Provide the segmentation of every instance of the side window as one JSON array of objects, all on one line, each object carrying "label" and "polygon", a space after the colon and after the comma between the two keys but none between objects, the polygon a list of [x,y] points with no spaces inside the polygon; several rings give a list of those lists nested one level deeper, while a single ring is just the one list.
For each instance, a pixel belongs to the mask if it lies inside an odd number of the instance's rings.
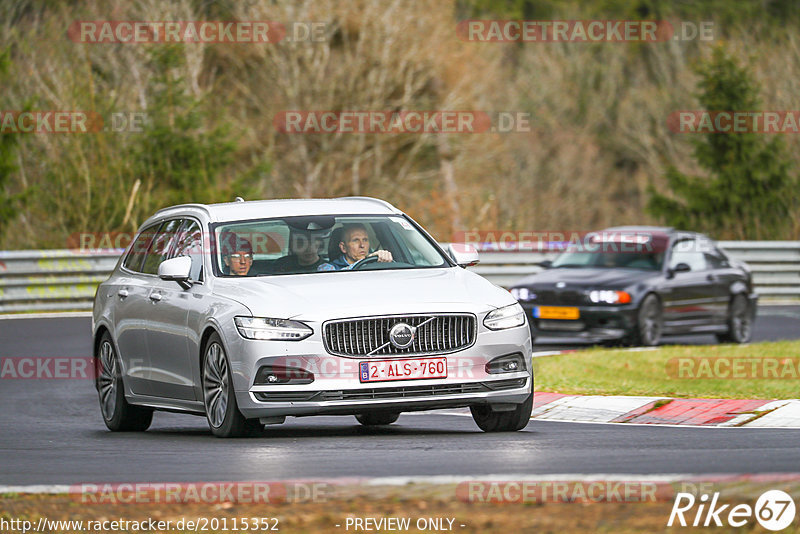
[{"label": "side window", "polygon": [[706,261],[710,269],[722,269],[730,267],[729,263],[723,254],[716,249],[712,249],[704,254]]},{"label": "side window", "polygon": [[159,225],[157,224],[146,228],[137,236],[130,249],[123,263],[125,268],[135,272],[141,272],[142,263],[147,251],[150,247]]},{"label": "side window", "polygon": [[189,256],[192,260],[192,267],[190,277],[192,280],[199,281],[202,279],[202,268],[203,264],[202,233],[200,226],[197,222],[191,219],[187,219],[179,231],[175,247],[170,257],[174,257]]},{"label": "side window", "polygon": [[708,267],[706,262],[705,255],[699,248],[697,241],[693,239],[688,239],[677,242],[673,247],[669,267],[673,268],[680,263],[688,264],[692,272],[706,270]]},{"label": "side window", "polygon": [[145,274],[157,274],[159,265],[167,258],[178,229],[183,219],[173,219],[164,222],[159,229],[148,250],[141,271]]}]

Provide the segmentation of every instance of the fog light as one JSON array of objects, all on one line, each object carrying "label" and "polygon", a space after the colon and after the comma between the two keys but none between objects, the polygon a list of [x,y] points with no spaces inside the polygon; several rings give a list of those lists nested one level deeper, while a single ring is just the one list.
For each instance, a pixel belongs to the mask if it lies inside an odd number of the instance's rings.
[{"label": "fog light", "polygon": [[314,381],[314,374],[304,369],[279,366],[264,366],[259,369],[253,385],[266,384],[272,385],[295,384],[308,384]]},{"label": "fog light", "polygon": [[526,369],[523,355],[520,353],[514,353],[496,358],[487,363],[485,367],[487,374],[496,374],[509,373],[523,371]]}]

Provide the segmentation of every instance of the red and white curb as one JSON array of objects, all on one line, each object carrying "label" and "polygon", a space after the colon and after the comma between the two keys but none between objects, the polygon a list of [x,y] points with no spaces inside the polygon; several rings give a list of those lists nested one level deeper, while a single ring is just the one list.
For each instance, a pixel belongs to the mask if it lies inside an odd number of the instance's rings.
[{"label": "red and white curb", "polygon": [[537,392],[534,397],[534,408],[531,419],[571,422],[649,424],[654,425],[678,425],[710,427],[800,428],[800,400],[776,400],[702,399],[674,399],[663,397],[565,395],[556,393]]}]

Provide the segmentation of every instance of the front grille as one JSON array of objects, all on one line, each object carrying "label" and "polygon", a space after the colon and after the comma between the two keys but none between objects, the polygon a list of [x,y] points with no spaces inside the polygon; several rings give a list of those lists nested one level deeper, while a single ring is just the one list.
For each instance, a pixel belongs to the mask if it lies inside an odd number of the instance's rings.
[{"label": "front grille", "polygon": [[[333,355],[360,357],[408,355],[430,355],[454,352],[469,347],[476,341],[476,319],[474,315],[464,314],[436,314],[434,315],[416,315],[364,318],[328,322],[324,328],[324,341],[326,350]],[[414,339],[409,347],[402,349],[397,348],[389,342],[389,330],[400,321],[416,328]]]},{"label": "front grille", "polygon": [[259,401],[270,402],[336,401],[341,400],[369,400],[392,399],[419,397],[427,397],[473,393],[479,393],[519,388],[525,386],[527,378],[516,378],[477,383],[447,384],[420,386],[410,386],[348,390],[317,391],[299,392],[259,392],[253,393]]},{"label": "front grille", "polygon": [[587,303],[587,301],[584,293],[580,291],[570,290],[534,289],[533,291],[537,297],[533,304],[540,305],[567,305],[578,306]]},{"label": "front grille", "polygon": [[544,320],[540,319],[535,322],[537,328],[542,331],[560,331],[579,332],[584,330],[586,325],[583,321],[567,320]]}]

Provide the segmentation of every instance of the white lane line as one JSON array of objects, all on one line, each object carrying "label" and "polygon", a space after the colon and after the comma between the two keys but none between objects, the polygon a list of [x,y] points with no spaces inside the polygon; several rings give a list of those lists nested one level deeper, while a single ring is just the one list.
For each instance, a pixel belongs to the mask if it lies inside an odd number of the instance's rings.
[{"label": "white lane line", "polygon": [[[533,416],[530,421],[543,422],[566,423],[618,425],[629,427],[660,427],[690,429],[748,429],[752,425],[738,426],[718,425],[720,426],[705,425],[701,426],[697,425],[655,423],[635,423],[569,419],[549,419]],[[458,411],[454,410],[442,410],[411,412],[403,413],[401,417],[420,415],[429,415],[471,417],[470,409],[456,409],[465,411]],[[784,429],[793,429],[800,428],[800,424],[793,426],[782,426],[779,424],[773,424],[769,426],[762,424],[757,428],[771,429],[775,430]],[[748,414],[748,418],[752,417],[752,414]]]},{"label": "white lane line", "polygon": [[[403,486],[414,484],[442,485],[476,481],[481,482],[541,482],[556,481],[561,482],[578,481],[639,482],[670,483],[692,481],[746,481],[753,477],[756,481],[791,481],[800,479],[800,473],[754,474],[749,473],[719,474],[712,473],[706,474],[673,473],[657,474],[591,473],[587,474],[573,473],[543,475],[526,473],[510,474],[502,474],[406,476],[384,477],[327,477],[292,479],[271,479],[240,481],[246,483],[283,482],[287,483],[308,482],[328,483],[332,485],[349,486],[357,485],[372,486]],[[80,488],[80,483],[73,486],[63,485],[0,485],[0,493],[35,494],[65,494]],[[181,485],[226,483],[234,481],[218,482],[197,481],[193,482],[180,482]],[[156,486],[166,482],[139,482],[142,486],[151,485]],[[92,484],[100,489],[104,488],[102,484]],[[109,483],[109,487],[114,491],[114,484]],[[138,483],[128,483],[134,485]]]}]

